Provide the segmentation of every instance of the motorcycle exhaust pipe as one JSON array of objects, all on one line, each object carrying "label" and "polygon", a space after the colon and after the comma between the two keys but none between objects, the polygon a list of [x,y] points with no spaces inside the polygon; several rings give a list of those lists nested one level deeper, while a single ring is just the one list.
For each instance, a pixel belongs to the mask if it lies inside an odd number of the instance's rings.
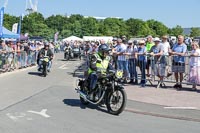
[{"label": "motorcycle exhaust pipe", "polygon": [[81,90],[77,89],[74,90],[78,91],[76,92],[80,94],[80,98],[81,96],[84,100],[89,101],[87,98],[86,94],[84,94]]},{"label": "motorcycle exhaust pipe", "polygon": [[80,98],[81,97],[85,100],[92,104],[96,104],[95,105],[100,103],[102,100],[105,94],[105,93],[104,91],[101,97],[97,102],[93,102],[86,97],[88,96],[81,91],[82,90],[76,89],[74,90],[78,91],[76,92],[80,94]]}]

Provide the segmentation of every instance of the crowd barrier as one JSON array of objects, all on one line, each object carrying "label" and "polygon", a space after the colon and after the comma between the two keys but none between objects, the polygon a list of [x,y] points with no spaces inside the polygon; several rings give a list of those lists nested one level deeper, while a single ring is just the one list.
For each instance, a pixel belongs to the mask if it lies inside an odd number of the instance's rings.
[{"label": "crowd barrier", "polygon": [[[178,82],[176,82],[176,80],[174,74],[175,72],[173,71],[177,71],[183,73],[183,79],[181,83],[182,84],[192,85],[194,83],[196,79],[194,78],[199,78],[196,76],[200,76],[200,67],[196,66],[193,66],[193,65],[198,63],[200,56],[183,56],[181,57],[184,57],[184,63],[179,63],[174,61],[174,58],[178,58],[182,56],[166,56],[163,55],[158,58],[159,57],[147,55],[145,56],[146,60],[147,61],[140,61],[137,59],[135,59],[133,64],[134,64],[132,69],[135,68],[135,74],[133,70],[133,76],[132,76],[134,80],[145,80],[145,82],[149,82],[151,85],[155,85],[156,84],[158,89],[161,86],[159,85],[164,85],[165,87],[165,83],[175,83],[180,83],[180,75],[178,75],[179,79]],[[161,63],[159,59],[163,58],[166,61],[163,63]],[[149,73],[147,73],[147,68],[149,68]],[[191,78],[193,78],[193,82],[192,83]],[[160,79],[160,77],[163,77],[163,79]],[[189,77],[189,76],[192,75],[193,77]],[[129,67],[130,65],[130,63],[128,63]],[[197,69],[192,69],[195,67]],[[130,66],[129,68],[130,71]],[[189,79],[189,78],[190,78],[190,82]],[[192,64],[191,62],[192,60]]]},{"label": "crowd barrier", "polygon": [[37,53],[39,52],[35,51],[31,51],[25,52],[27,51],[20,51],[22,52],[18,52],[2,53],[1,51],[0,56],[0,73],[12,71],[16,69],[19,69],[31,66],[36,65],[37,61]]}]

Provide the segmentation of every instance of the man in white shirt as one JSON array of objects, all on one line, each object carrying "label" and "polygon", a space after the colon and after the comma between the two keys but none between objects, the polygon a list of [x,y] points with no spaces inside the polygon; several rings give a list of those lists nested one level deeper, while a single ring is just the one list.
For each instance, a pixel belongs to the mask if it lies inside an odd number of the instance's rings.
[{"label": "man in white shirt", "polygon": [[162,36],[162,40],[163,50],[163,55],[165,55],[166,65],[167,77],[171,76],[173,74],[170,72],[169,61],[169,57],[170,45],[168,41],[167,42],[168,37],[169,36],[166,35]]},{"label": "man in white shirt", "polygon": [[117,63],[118,61],[117,66],[118,64],[117,68],[120,70],[124,71],[124,79],[125,77],[124,81],[127,82],[126,78],[127,78],[129,73],[128,70],[128,60],[126,59],[126,55],[124,54],[126,51],[127,47],[126,45],[122,43],[122,39],[117,39],[117,44],[118,44],[116,48],[114,49],[114,53],[118,56]]}]

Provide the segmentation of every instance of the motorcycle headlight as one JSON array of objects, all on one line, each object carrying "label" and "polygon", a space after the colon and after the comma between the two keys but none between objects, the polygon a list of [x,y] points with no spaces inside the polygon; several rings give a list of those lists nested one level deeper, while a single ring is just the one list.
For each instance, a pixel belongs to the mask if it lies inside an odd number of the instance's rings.
[{"label": "motorcycle headlight", "polygon": [[45,62],[49,62],[49,59],[47,58],[44,59]]},{"label": "motorcycle headlight", "polygon": [[121,79],[123,76],[123,71],[119,70],[117,70],[115,74],[115,76],[119,79]]}]

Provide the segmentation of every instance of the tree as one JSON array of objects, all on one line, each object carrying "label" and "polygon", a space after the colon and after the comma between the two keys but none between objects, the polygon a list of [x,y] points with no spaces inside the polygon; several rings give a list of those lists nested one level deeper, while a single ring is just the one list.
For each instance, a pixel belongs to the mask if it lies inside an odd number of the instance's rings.
[{"label": "tree", "polygon": [[152,34],[150,35],[154,35],[155,34],[153,30],[150,29],[147,23],[140,19],[135,19],[131,18],[127,20],[126,23],[128,30],[129,34],[134,37],[142,37]]},{"label": "tree", "polygon": [[177,25],[177,26],[171,29],[171,35],[178,36],[178,35],[182,35],[183,33],[183,28],[181,26]]},{"label": "tree", "polygon": [[68,18],[64,16],[58,15],[55,16],[53,15],[49,17],[45,20],[45,23],[49,28],[54,29],[54,32],[59,31],[61,33],[65,24],[68,23]]},{"label": "tree", "polygon": [[31,13],[33,14],[26,15],[23,20],[22,23],[22,32],[25,33],[29,33],[30,36],[41,36],[48,39],[53,38],[54,32],[54,31],[45,24],[45,20],[43,16],[41,15],[43,14],[37,13]]},{"label": "tree", "polygon": [[153,20],[148,20],[147,23],[149,27],[150,28],[154,31],[155,35],[153,36],[162,36],[167,34],[168,32],[168,27],[166,26],[162,23],[158,21],[151,19]]},{"label": "tree", "polygon": [[119,19],[115,18],[108,18],[104,20],[104,33],[103,34],[107,36],[119,36],[120,34],[120,25],[121,21]]},{"label": "tree", "polygon": [[19,17],[8,15],[10,14],[4,14],[4,27],[5,27],[10,30],[12,30],[12,27],[14,23],[19,23]]},{"label": "tree", "polygon": [[81,37],[84,36],[93,36],[98,35],[98,23],[96,19],[91,17],[87,18],[84,18],[81,22]]},{"label": "tree", "polygon": [[191,37],[193,37],[200,36],[200,28],[193,28],[195,27],[191,28],[190,38]]}]

